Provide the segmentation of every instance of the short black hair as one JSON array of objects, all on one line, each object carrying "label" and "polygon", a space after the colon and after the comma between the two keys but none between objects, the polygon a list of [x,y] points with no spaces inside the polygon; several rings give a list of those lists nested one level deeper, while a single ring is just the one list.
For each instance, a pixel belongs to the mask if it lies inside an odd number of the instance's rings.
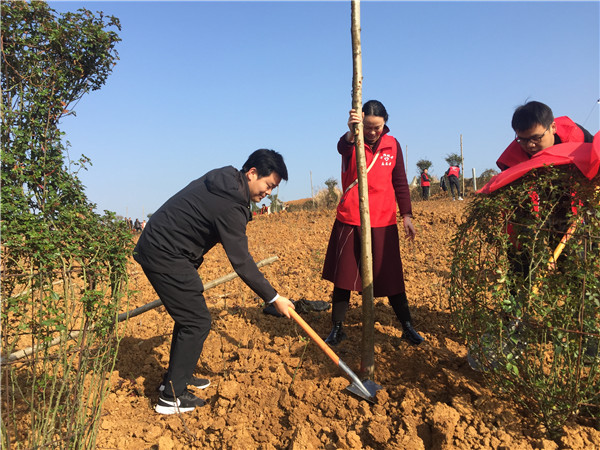
[{"label": "short black hair", "polygon": [[267,149],[258,149],[252,153],[242,167],[242,172],[247,173],[251,168],[256,168],[258,177],[261,178],[270,176],[272,172],[276,172],[283,180],[288,181],[288,175],[287,168],[284,162],[282,155],[273,150]]},{"label": "short black hair", "polygon": [[536,101],[531,101],[518,107],[513,114],[511,125],[515,132],[526,131],[539,124],[547,128],[551,125],[554,120],[552,109],[543,103]]},{"label": "short black hair", "polygon": [[388,118],[388,114],[383,104],[376,100],[368,100],[364,105],[362,110],[365,116],[373,116],[382,117],[387,124]]}]

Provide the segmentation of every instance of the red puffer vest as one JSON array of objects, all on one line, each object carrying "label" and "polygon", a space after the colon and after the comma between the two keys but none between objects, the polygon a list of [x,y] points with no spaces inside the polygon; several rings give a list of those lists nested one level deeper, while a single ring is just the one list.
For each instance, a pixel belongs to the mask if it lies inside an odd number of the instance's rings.
[{"label": "red puffer vest", "polygon": [[430,186],[430,183],[429,176],[423,172],[421,175],[421,186],[424,187]]},{"label": "red puffer vest", "polygon": [[[397,144],[395,138],[386,134],[381,137],[377,152],[373,153],[370,147],[365,143],[366,167],[370,166],[377,155],[377,159],[367,174],[368,186],[369,208],[371,227],[382,227],[396,224],[396,200],[394,188],[392,182],[392,173],[397,161]],[[338,205],[336,219],[344,223],[352,225],[360,225],[359,196],[357,180],[357,171],[356,150],[355,148],[347,168],[342,171],[342,186],[344,193]]]},{"label": "red puffer vest", "polygon": [[457,166],[451,166],[448,171],[448,176],[454,176],[458,178],[460,173],[460,168]]}]

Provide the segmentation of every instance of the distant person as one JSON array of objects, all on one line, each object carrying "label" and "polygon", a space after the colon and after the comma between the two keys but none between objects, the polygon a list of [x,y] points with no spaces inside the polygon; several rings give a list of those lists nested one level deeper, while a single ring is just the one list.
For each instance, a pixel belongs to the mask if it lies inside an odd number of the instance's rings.
[{"label": "distant person", "polygon": [[[459,179],[460,173],[460,167],[457,165],[451,165],[445,174],[447,176],[453,201],[457,198],[461,201],[463,200],[462,196],[461,196]],[[456,190],[456,196],[454,195]]]},{"label": "distant person", "polygon": [[366,160],[368,175],[369,202],[372,238],[373,274],[374,296],[378,297],[387,296],[403,330],[402,338],[414,345],[419,345],[424,339],[413,327],[405,288],[396,218],[396,203],[399,208],[406,237],[412,241],[417,233],[411,220],[412,212],[410,196],[400,145],[396,139],[388,134],[389,130],[386,124],[388,115],[383,103],[372,99],[364,104],[362,117],[354,109],[350,110],[348,124],[349,130],[340,139],[337,147],[342,159],[342,184],[343,194],[338,204],[336,217],[331,234],[324,263],[323,278],[333,282],[332,307],[332,329],[325,341],[331,346],[337,345],[347,337],[342,327],[349,305],[351,291],[363,291],[360,271],[361,241],[356,152],[354,142],[354,129],[356,124],[363,122]]},{"label": "distant person", "polygon": [[192,376],[211,327],[211,317],[203,295],[204,287],[197,271],[207,252],[220,242],[235,271],[246,284],[267,303],[273,303],[278,312],[289,318],[288,308],[294,308],[291,300],[279,295],[259,270],[248,249],[246,226],[251,219],[250,202],[259,202],[289,176],[282,155],[272,150],[260,149],[251,154],[241,170],[229,166],[213,170],[191,183],[168,200],[151,217],[135,248],[134,258],[141,266],[169,314],[175,322],[172,338],[169,365],[160,388],[161,392],[155,410],[162,414],[188,412],[206,403],[187,389],[189,384],[202,388],[211,384],[208,380]]},{"label": "distant person", "polygon": [[430,178],[428,174],[428,170],[427,168],[422,171],[420,179],[421,181],[422,192],[422,196],[424,200],[428,200],[429,199],[430,189]]},{"label": "distant person", "polygon": [[448,188],[447,184],[448,184],[447,180],[447,176],[445,173],[440,179],[440,187],[443,192],[447,192]]},{"label": "distant person", "polygon": [[136,218],[135,222],[134,223],[134,229],[136,232],[140,232],[142,231],[141,227],[141,223],[140,223],[139,219]]},{"label": "distant person", "polygon": [[531,101],[515,109],[512,119],[511,125],[515,133],[515,138],[504,151],[496,162],[498,167],[503,171],[521,162],[527,161],[535,154],[553,145],[570,142],[581,142],[589,143],[593,142],[593,137],[589,131],[574,122],[566,116],[562,116],[555,119],[551,108],[543,103],[536,101]]}]

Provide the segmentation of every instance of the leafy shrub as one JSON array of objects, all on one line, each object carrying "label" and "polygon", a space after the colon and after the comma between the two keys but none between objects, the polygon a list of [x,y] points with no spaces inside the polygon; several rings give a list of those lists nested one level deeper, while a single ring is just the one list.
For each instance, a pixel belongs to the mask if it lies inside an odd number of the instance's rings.
[{"label": "leafy shrub", "polygon": [[[477,196],[470,204],[466,220],[459,228],[452,242],[454,253],[451,271],[451,307],[456,326],[466,341],[472,366],[483,371],[492,386],[524,406],[544,425],[552,436],[556,436],[569,418],[576,414],[590,414],[597,418],[600,410],[600,358],[598,352],[600,321],[600,207],[599,176],[590,181],[568,166],[539,169],[488,196]],[[574,222],[575,227],[554,265],[549,262],[569,227]]]},{"label": "leafy shrub", "polygon": [[[84,155],[77,161],[71,161],[61,139],[63,135],[58,126],[61,118],[72,113],[71,108],[85,93],[101,88],[115,63],[118,35],[104,28],[120,28],[117,19],[94,15],[87,10],[56,16],[45,2],[6,1],[2,6],[2,198],[1,209],[2,257],[2,352],[3,358],[2,447],[43,448],[93,448],[103,400],[107,390],[106,375],[114,365],[118,341],[115,325],[120,301],[127,284],[127,264],[132,245],[132,236],[125,223],[107,211],[103,216],[94,212],[95,206],[87,200],[78,172],[87,168],[89,161]],[[27,351],[14,352],[25,347]]]}]

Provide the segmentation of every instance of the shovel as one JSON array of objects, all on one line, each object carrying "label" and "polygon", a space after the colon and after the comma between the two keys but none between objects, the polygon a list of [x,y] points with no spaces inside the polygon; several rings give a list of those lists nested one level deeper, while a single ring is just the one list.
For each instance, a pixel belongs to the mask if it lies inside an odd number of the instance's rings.
[{"label": "shovel", "polygon": [[[556,261],[566,246],[566,244],[573,235],[577,227],[577,220],[570,225],[570,226],[564,235],[551,256],[549,260],[548,266],[548,270],[552,270],[555,269]],[[539,291],[541,283],[532,287],[532,292],[536,295]]]},{"label": "shovel", "polygon": [[318,345],[332,360],[339,367],[345,371],[347,375],[351,378],[352,382],[346,389],[352,393],[366,400],[371,403],[375,403],[374,398],[376,392],[383,387],[370,380],[362,382],[357,376],[333,351],[323,340],[291,307],[288,311],[290,315],[302,328]]}]

